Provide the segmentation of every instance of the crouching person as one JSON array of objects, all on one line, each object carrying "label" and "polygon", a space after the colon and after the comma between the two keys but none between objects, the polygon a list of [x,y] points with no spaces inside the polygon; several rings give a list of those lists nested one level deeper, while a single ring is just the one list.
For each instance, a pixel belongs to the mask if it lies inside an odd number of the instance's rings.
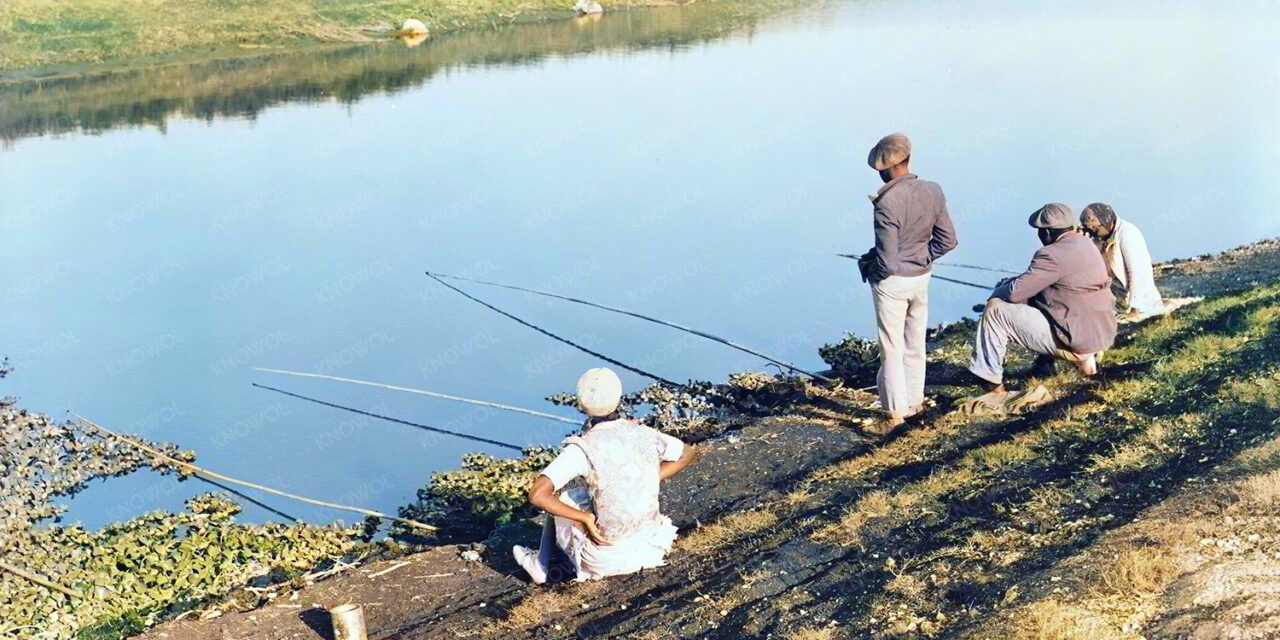
[{"label": "crouching person", "polygon": [[1030,216],[1029,222],[1037,231],[1043,247],[1036,252],[1027,270],[1019,276],[1004,281],[993,291],[978,326],[970,369],[986,391],[1003,391],[1003,363],[1009,341],[1017,343],[1038,355],[1036,368],[1043,374],[1046,368],[1051,372],[1055,358],[1071,361],[1085,376],[1097,373],[1097,355],[1112,345],[1118,331],[1108,269],[1097,247],[1075,227],[1076,219],[1070,208],[1062,204],[1048,204]]},{"label": "crouching person", "polygon": [[[677,439],[619,415],[618,410],[622,395],[620,378],[610,369],[596,368],[585,373],[577,382],[579,408],[589,416],[588,427],[581,436],[566,438],[562,452],[537,476],[528,496],[530,503],[548,513],[538,552],[518,545],[513,548],[514,558],[536,584],[545,584],[559,551],[566,557],[574,580],[583,581],[630,573],[664,564],[664,557],[676,539],[676,527],[659,510],[659,482],[679,472],[693,460],[693,449]],[[583,479],[586,487],[561,493],[572,480]]]}]

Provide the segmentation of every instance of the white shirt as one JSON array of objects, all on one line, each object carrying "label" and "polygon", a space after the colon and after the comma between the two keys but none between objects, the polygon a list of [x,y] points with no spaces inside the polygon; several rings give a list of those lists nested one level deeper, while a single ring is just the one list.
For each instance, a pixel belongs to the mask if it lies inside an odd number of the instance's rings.
[{"label": "white shirt", "polygon": [[[663,566],[666,552],[670,550],[676,538],[676,527],[663,515],[660,523],[648,531],[619,540],[611,540],[609,545],[598,546],[587,536],[583,527],[574,521],[559,517],[555,518],[556,540],[574,565],[577,582],[630,573],[646,568]],[[558,493],[574,479],[587,477],[590,472],[590,462],[582,448],[570,443],[540,474],[547,477]],[[666,462],[676,461],[683,455],[685,444],[675,437],[659,433],[659,439],[665,445],[659,459]],[[589,498],[584,490],[566,491],[560,495],[561,501],[580,509],[590,510]]]},{"label": "white shirt", "polygon": [[1130,309],[1140,313],[1153,313],[1161,311],[1164,305],[1163,300],[1155,284],[1152,260],[1146,242],[1140,230],[1130,222],[1117,218],[1115,227],[1112,233],[1107,239],[1104,246],[1104,255],[1112,276],[1127,292],[1126,298]]},{"label": "white shirt", "polygon": [[[576,445],[570,444],[539,474],[546,476],[552,483],[555,490],[559,491],[572,480],[580,477],[585,478],[590,471],[589,461],[584,451]],[[658,433],[665,447],[660,457],[664,461],[676,461],[682,456],[685,445],[681,440],[669,435]]]}]

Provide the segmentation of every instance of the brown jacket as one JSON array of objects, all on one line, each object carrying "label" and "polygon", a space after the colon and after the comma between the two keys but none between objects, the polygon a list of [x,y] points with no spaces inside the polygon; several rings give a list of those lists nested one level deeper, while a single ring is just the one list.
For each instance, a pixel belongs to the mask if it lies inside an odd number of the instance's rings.
[{"label": "brown jacket", "polygon": [[1076,230],[1063,235],[1053,243],[1038,250],[1025,273],[1005,282],[992,295],[1012,303],[1025,303],[1037,308],[1047,316],[1057,341],[1065,348],[1079,354],[1091,354],[1107,349],[1113,344],[1117,331],[1117,324],[1114,313],[1114,297],[1110,288],[1111,279],[1102,256],[1093,242]]},{"label": "brown jacket", "polygon": [[956,234],[947,210],[944,193],[936,183],[919,179],[913,174],[907,174],[887,182],[871,199],[874,209],[875,248],[868,254],[866,279],[877,282],[889,276],[918,276],[930,271],[933,262],[957,246]]}]

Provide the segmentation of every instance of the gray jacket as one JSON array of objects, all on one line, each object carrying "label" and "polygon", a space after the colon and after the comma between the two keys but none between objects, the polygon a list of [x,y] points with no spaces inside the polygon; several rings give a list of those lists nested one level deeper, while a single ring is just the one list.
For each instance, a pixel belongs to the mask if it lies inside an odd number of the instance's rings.
[{"label": "gray jacket", "polygon": [[887,183],[871,198],[874,208],[875,248],[870,252],[866,276],[873,283],[890,276],[918,276],[930,271],[933,261],[957,247],[956,233],[946,207],[945,197],[939,185],[933,182],[920,180],[913,174],[906,174]]},{"label": "gray jacket", "polygon": [[1117,331],[1117,324],[1114,313],[1114,297],[1110,288],[1111,279],[1102,256],[1093,242],[1076,230],[1063,235],[1053,243],[1038,250],[1024,273],[1004,283],[993,292],[993,296],[1014,303],[1026,303],[1040,310],[1047,316],[1056,339],[1061,346],[1079,354],[1091,354],[1107,349],[1113,344]]}]

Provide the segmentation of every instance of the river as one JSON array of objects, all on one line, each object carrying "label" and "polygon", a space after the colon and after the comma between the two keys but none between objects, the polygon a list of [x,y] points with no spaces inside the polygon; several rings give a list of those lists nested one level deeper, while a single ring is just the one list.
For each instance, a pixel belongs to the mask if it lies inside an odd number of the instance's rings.
[{"label": "river", "polygon": [[[521,445],[557,442],[566,425],[393,392],[257,373],[253,367],[276,367],[381,381],[570,414],[543,401],[599,362],[468,301],[422,276],[429,269],[534,286],[643,312],[722,335],[809,368],[822,369],[816,348],[848,331],[872,335],[871,303],[852,263],[834,254],[863,251],[871,242],[868,200],[880,181],[864,160],[878,137],[902,129],[914,140],[913,169],[944,186],[961,239],[952,261],[1018,270],[1038,245],[1025,217],[1045,202],[1106,202],[1143,229],[1157,259],[1198,255],[1280,233],[1280,13],[1268,4],[1097,2],[1067,7],[996,1],[943,6],[912,0],[831,3],[769,19],[709,3],[445,36],[411,47],[395,43],[34,82],[0,87],[0,349],[16,370],[0,387],[27,408],[66,418],[69,409],[114,428],[194,449],[207,467],[309,496],[389,510],[410,500],[432,471],[455,467],[465,451],[510,452],[304,402],[250,386],[254,381],[353,407]],[[723,346],[619,316],[505,291],[468,286],[471,293],[617,359],[672,379],[715,379],[765,363]],[[181,502],[208,487],[140,474],[96,484],[74,501],[70,518],[94,526]],[[969,314],[982,292],[934,281],[930,321],[952,321]],[[325,522],[340,513],[272,502],[299,516]],[[994,274],[937,267],[939,274],[987,283]],[[631,390],[646,381],[625,373]]]}]

